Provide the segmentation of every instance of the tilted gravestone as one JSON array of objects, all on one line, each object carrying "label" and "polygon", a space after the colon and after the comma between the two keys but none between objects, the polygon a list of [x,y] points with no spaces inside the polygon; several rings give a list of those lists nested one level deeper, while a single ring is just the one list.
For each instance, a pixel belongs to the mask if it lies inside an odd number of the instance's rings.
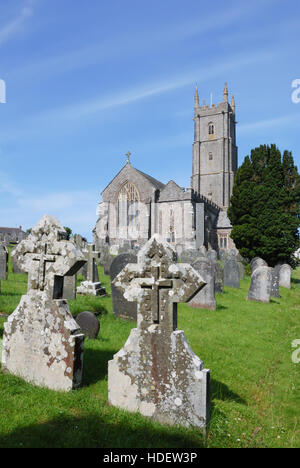
[{"label": "tilted gravestone", "polygon": [[5,244],[4,243],[0,243],[0,280],[5,280],[7,279],[8,267],[8,251]]},{"label": "tilted gravestone", "polygon": [[22,296],[19,304],[15,311],[10,315],[4,326],[2,361],[2,370],[18,376],[39,386],[47,387],[51,389],[68,391],[80,385],[82,373],[83,349],[84,336],[80,331],[79,326],[73,318],[70,311],[66,300],[61,299],[63,292],[63,279],[65,275],[74,275],[85,261],[81,251],[77,250],[74,244],[65,240],[66,233],[64,229],[54,216],[45,215],[32,230],[28,238],[19,243],[13,252],[15,257],[24,271],[28,272],[28,293]]},{"label": "tilted gravestone", "polygon": [[83,333],[91,339],[96,339],[98,335],[100,328],[100,324],[98,318],[92,312],[88,311],[84,311],[77,315],[76,320],[82,332]]},{"label": "tilted gravestone", "polygon": [[240,288],[240,274],[237,262],[232,258],[229,258],[225,260],[224,265],[224,285],[229,287]]},{"label": "tilted gravestone", "polygon": [[257,266],[254,270],[251,276],[251,282],[249,292],[247,298],[248,301],[269,302],[270,300],[271,289],[272,277],[272,272],[270,267],[264,266]]},{"label": "tilted gravestone", "polygon": [[216,310],[215,290],[214,273],[214,265],[206,258],[202,257],[197,260],[191,265],[200,275],[206,283],[206,284],[192,299],[189,303],[190,306],[196,308],[203,308],[211,310]]},{"label": "tilted gravestone", "polygon": [[98,296],[105,295],[106,291],[99,281],[97,266],[96,260],[99,260],[100,252],[95,251],[95,246],[92,244],[87,244],[87,248],[83,252],[87,262],[87,280],[82,282],[77,289],[77,293],[83,295],[91,295]]},{"label": "tilted gravestone", "polygon": [[291,266],[287,264],[284,264],[280,266],[279,273],[279,286],[282,287],[290,289],[291,285],[291,280],[292,270]]},{"label": "tilted gravestone", "polygon": [[121,254],[114,258],[111,265],[110,270],[111,289],[113,308],[114,316],[129,320],[137,321],[137,306],[136,302],[130,302],[125,299],[122,292],[116,287],[113,281],[115,278],[123,269],[128,263],[137,263],[137,256],[131,253],[132,254]]},{"label": "tilted gravestone", "polygon": [[133,329],[125,345],[108,364],[108,399],[110,404],[130,411],[137,411],[164,424],[180,424],[184,426],[192,425],[203,429],[208,422],[209,388],[209,370],[203,368],[203,363],[193,352],[187,342],[183,331],[177,329],[177,303],[189,301],[205,284],[199,274],[188,264],[175,263],[176,252],[156,234],[143,246],[138,255],[138,263],[127,265],[114,280],[115,286],[121,290],[128,301],[137,301],[137,328]]}]

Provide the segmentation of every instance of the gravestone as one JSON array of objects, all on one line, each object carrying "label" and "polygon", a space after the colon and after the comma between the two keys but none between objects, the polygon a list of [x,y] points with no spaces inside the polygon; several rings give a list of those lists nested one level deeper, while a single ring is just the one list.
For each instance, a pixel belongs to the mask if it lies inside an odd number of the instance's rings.
[{"label": "gravestone", "polygon": [[215,290],[214,275],[214,267],[212,263],[206,258],[202,257],[197,260],[191,265],[200,275],[206,283],[206,284],[192,299],[189,303],[190,306],[196,308],[203,308],[211,310],[216,310]]},{"label": "gravestone", "polygon": [[87,262],[87,280],[82,282],[77,289],[77,293],[83,295],[90,295],[99,296],[107,294],[104,288],[99,281],[97,266],[96,260],[99,260],[100,256],[100,252],[95,251],[95,246],[92,244],[87,244],[86,248],[83,252]]},{"label": "gravestone", "polygon": [[281,264],[280,264],[271,269],[272,273],[271,289],[270,296],[276,298],[280,298],[279,289],[279,275]]},{"label": "gravestone", "polygon": [[106,248],[102,248],[104,249],[101,249],[100,259],[100,263],[103,267],[103,270],[105,275],[109,275],[110,273],[110,267],[112,262],[114,258],[109,252],[110,251]]},{"label": "gravestone", "polygon": [[180,259],[182,263],[187,263],[191,264],[195,262],[200,255],[200,254],[199,250],[193,249],[185,249],[181,254]]},{"label": "gravestone", "polygon": [[84,311],[77,315],[76,320],[76,321],[80,327],[82,333],[87,336],[91,339],[96,339],[98,335],[100,328],[100,324],[98,318],[92,312],[88,311]]},{"label": "gravestone", "polygon": [[111,265],[110,270],[111,289],[113,308],[114,315],[123,319],[132,320],[137,321],[137,306],[136,302],[130,302],[125,299],[122,292],[116,287],[113,281],[115,278],[123,269],[128,263],[137,263],[137,255],[130,253],[132,254],[121,254],[114,258]]},{"label": "gravestone", "polygon": [[232,258],[230,257],[225,260],[224,267],[224,285],[229,287],[240,288],[240,274],[237,262]]},{"label": "gravestone", "polygon": [[250,263],[251,270],[252,274],[253,272],[257,267],[264,266],[268,266],[266,262],[262,258],[258,257],[254,257],[256,258],[252,259]]},{"label": "gravestone", "polygon": [[66,234],[64,229],[54,216],[45,215],[32,230],[29,236],[18,244],[14,251],[14,255],[23,270],[28,273],[28,293],[22,296],[19,304],[15,311],[9,316],[4,326],[2,361],[2,370],[18,376],[39,386],[47,387],[51,389],[68,391],[80,385],[82,373],[83,349],[84,336],[80,331],[79,326],[73,318],[69,309],[67,301],[62,298],[64,276],[75,274],[85,261],[81,251],[76,249],[74,244],[65,240]]},{"label": "gravestone", "polygon": [[280,266],[279,273],[279,286],[282,287],[290,289],[291,285],[291,281],[292,269],[289,264],[284,264]]},{"label": "gravestone", "polygon": [[21,267],[19,263],[17,258],[14,256],[14,252],[16,248],[16,247],[11,251],[12,267],[12,272],[18,274],[23,274],[25,273],[23,269]]},{"label": "gravestone", "polygon": [[8,267],[8,251],[4,243],[0,243],[0,280],[5,280],[7,279]]},{"label": "gravestone", "polygon": [[188,426],[192,425],[204,429],[208,422],[209,380],[209,370],[203,368],[203,363],[193,352],[187,342],[183,331],[177,329],[177,302],[188,302],[205,284],[199,274],[188,264],[174,263],[176,256],[174,249],[156,234],[142,247],[138,255],[138,263],[127,265],[114,280],[115,286],[121,290],[127,300],[137,302],[137,328],[133,329],[125,345],[108,364],[108,400],[111,405],[131,411],[137,412],[165,424]]},{"label": "gravestone", "polygon": [[70,276],[65,276],[63,280],[63,293],[62,298],[65,299],[70,299],[72,300],[76,299],[76,290],[77,274]]},{"label": "gravestone", "polygon": [[218,259],[218,256],[216,251],[212,249],[210,249],[208,250],[206,255],[209,261],[213,264],[217,263]]},{"label": "gravestone", "polygon": [[[76,246],[78,248],[83,251],[86,250],[87,241],[79,234],[75,234],[75,235],[71,237],[70,241],[74,243]],[[87,280],[87,261],[80,269],[77,273],[77,276],[82,275],[84,278],[84,280]]]},{"label": "gravestone", "polygon": [[254,270],[251,276],[251,282],[249,291],[247,299],[248,301],[269,302],[270,298],[272,278],[272,272],[270,268],[266,266],[257,266]]},{"label": "gravestone", "polygon": [[215,293],[221,293],[221,295],[224,291],[224,273],[223,269],[219,263],[217,262],[213,265],[214,267]]}]

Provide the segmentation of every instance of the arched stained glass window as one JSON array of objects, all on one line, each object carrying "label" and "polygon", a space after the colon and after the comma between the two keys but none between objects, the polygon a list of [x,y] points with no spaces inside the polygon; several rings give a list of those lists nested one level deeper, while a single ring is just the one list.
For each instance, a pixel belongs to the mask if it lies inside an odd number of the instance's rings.
[{"label": "arched stained glass window", "polygon": [[140,198],[138,191],[134,184],[128,181],[121,188],[118,195],[117,205],[118,223],[119,227],[132,225],[138,227],[138,206]]}]

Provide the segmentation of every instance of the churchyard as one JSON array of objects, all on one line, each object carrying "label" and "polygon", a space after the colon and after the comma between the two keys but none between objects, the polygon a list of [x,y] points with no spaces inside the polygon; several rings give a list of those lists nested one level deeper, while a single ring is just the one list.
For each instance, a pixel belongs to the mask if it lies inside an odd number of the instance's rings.
[{"label": "churchyard", "polygon": [[[240,288],[224,286],[224,294],[216,293],[216,309],[198,309],[183,303],[178,304],[178,329],[183,330],[190,346],[211,373],[210,391],[211,417],[206,439],[199,428],[163,425],[137,413],[131,413],[108,404],[108,363],[124,345],[136,323],[116,317],[113,312],[110,279],[103,271],[103,267],[98,267],[99,279],[108,294],[102,297],[78,295],[76,299],[68,301],[73,318],[83,311],[93,311],[100,321],[100,333],[96,339],[85,338],[84,345],[83,373],[81,387],[68,392],[56,391],[36,386],[8,373],[0,372],[0,447],[62,447],[149,448],[224,447],[300,447],[300,363],[293,362],[292,355],[295,350],[292,346],[293,341],[300,338],[299,316],[300,312],[300,269],[294,270],[290,289],[280,287],[280,298],[273,298],[267,303],[246,301],[250,286],[250,275],[240,280]],[[0,308],[0,342],[2,346],[4,324],[8,317],[18,306],[21,296],[27,293],[27,274],[12,273],[12,262],[9,256],[8,279],[1,281]],[[77,287],[84,278],[77,276]]]}]

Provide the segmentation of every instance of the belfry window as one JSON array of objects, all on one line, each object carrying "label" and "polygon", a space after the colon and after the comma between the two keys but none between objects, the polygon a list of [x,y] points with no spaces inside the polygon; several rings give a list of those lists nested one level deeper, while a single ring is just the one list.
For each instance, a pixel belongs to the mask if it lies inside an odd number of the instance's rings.
[{"label": "belfry window", "polygon": [[117,223],[119,227],[129,226],[133,226],[138,227],[139,219],[139,201],[140,199],[138,191],[134,184],[130,182],[126,182],[122,187],[119,192],[117,203]]},{"label": "belfry window", "polygon": [[213,135],[215,132],[214,124],[213,123],[209,123],[208,127],[208,131],[209,135]]}]

